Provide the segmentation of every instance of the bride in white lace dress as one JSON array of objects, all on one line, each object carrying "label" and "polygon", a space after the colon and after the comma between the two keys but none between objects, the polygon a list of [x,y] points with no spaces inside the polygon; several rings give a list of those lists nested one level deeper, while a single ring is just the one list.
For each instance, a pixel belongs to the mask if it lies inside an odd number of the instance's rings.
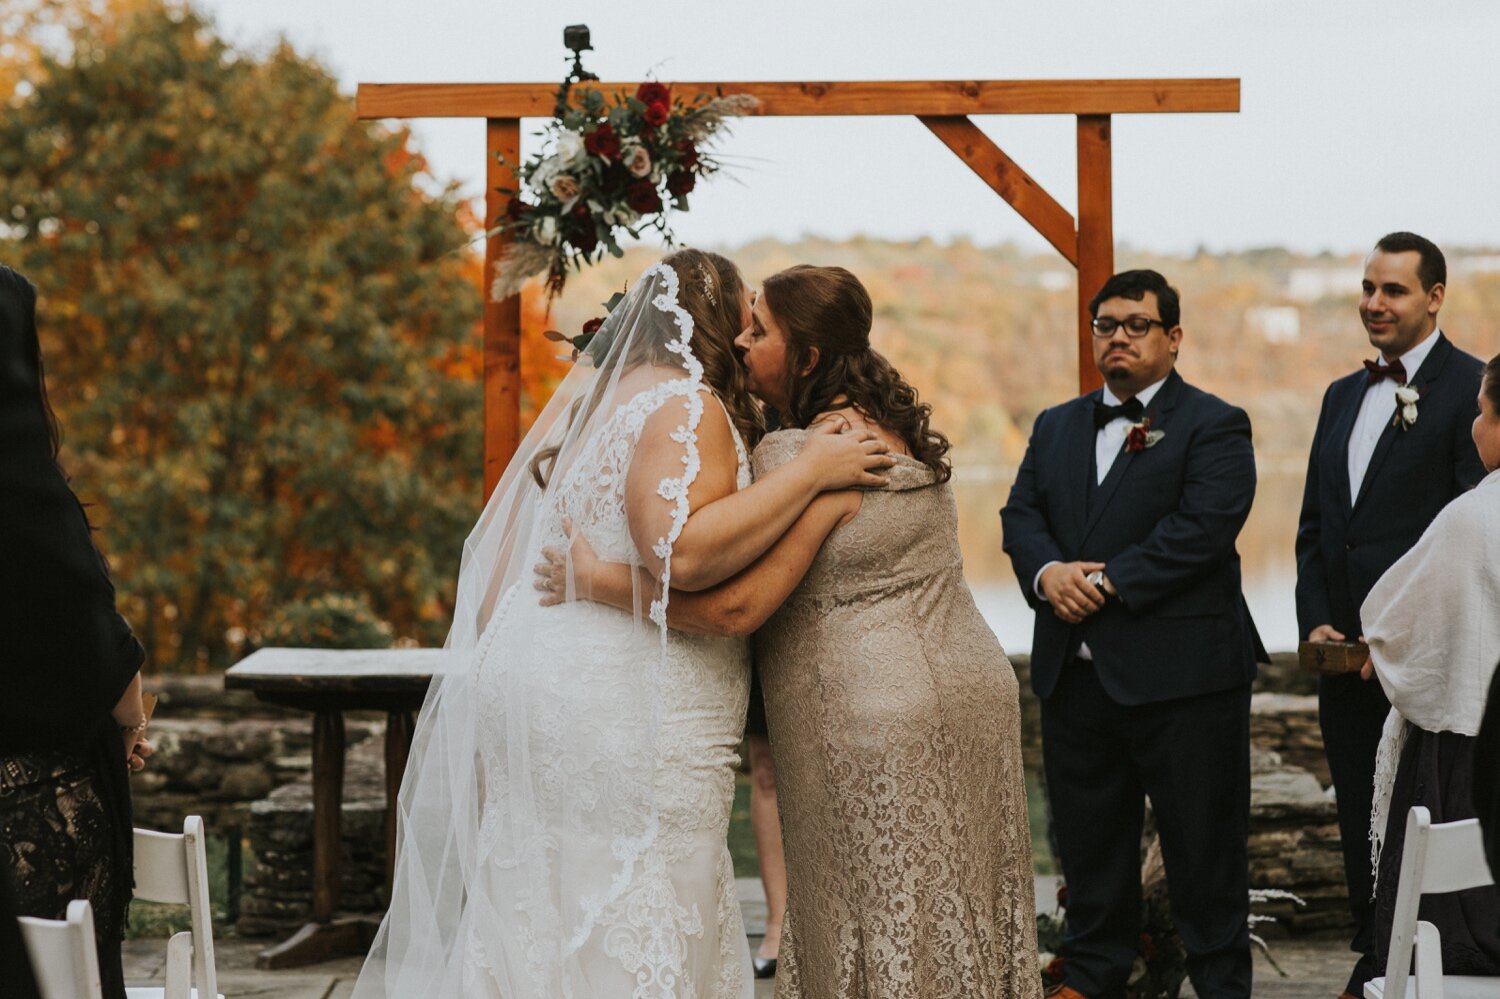
[{"label": "bride in white lace dress", "polygon": [[[820,490],[883,482],[873,471],[890,464],[874,435],[826,433],[813,438],[800,459],[751,487],[746,448],[761,432],[732,344],[750,305],[734,265],[715,255],[684,249],[645,272],[584,351],[593,364],[566,379],[520,448],[465,546],[447,660],[422,709],[400,798],[398,854],[390,908],[353,994],[360,996],[564,997],[749,999],[753,986],[726,838],[748,681],[748,649],[743,639],[686,635],[664,627],[668,588],[705,589],[772,545]],[[544,609],[530,598],[532,565],[574,525],[600,554],[647,569],[653,584],[636,593],[633,613],[577,600]],[[746,523],[728,545],[701,541],[724,536],[725,523]]]}]

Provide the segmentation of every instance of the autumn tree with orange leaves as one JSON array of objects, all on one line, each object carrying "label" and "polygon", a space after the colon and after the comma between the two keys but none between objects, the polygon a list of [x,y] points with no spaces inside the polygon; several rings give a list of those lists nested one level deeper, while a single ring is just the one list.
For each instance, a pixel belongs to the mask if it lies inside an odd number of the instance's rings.
[{"label": "autumn tree with orange leaves", "polygon": [[0,207],[0,256],[40,288],[39,314],[49,386],[64,432],[63,464],[97,525],[127,614],[160,666],[201,666],[233,660],[281,608],[329,594],[355,595],[398,635],[438,644],[446,632],[461,543],[481,502],[478,267],[471,242],[478,226],[453,187],[435,192],[404,131],[358,121],[327,71],[284,44],[263,55],[236,51],[191,7],[154,0],[77,3],[0,1],[9,46],[0,51]]}]

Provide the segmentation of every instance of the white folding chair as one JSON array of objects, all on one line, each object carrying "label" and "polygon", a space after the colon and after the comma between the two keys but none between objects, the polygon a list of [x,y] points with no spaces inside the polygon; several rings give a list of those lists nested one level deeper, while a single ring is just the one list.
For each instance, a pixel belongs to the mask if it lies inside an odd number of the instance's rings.
[{"label": "white folding chair", "polygon": [[22,916],[18,917],[21,931],[33,968],[42,999],[103,999],[91,906],[87,900],[74,900],[69,903],[64,921]]},{"label": "white folding chair", "polygon": [[[1494,999],[1500,995],[1500,977],[1443,976],[1439,931],[1433,924],[1417,920],[1421,895],[1451,892],[1494,883],[1485,856],[1477,818],[1433,825],[1428,808],[1413,805],[1408,817],[1385,977],[1372,980],[1364,988],[1365,999]],[[1409,973],[1415,948],[1415,973]]]},{"label": "white folding chair", "polygon": [[196,999],[200,996],[224,999],[217,991],[208,882],[204,823],[200,816],[187,816],[182,835],[134,829],[134,855],[135,897],[147,901],[190,906],[191,930],[176,933],[168,942],[165,987],[134,987],[127,989],[128,999]]}]

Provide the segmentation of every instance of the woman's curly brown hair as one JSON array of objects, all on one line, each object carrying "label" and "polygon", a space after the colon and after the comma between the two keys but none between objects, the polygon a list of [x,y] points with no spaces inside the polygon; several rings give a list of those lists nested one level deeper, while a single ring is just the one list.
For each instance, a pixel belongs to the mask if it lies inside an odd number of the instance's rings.
[{"label": "woman's curly brown hair", "polygon": [[[797,265],[767,278],[761,290],[770,311],[785,331],[788,339],[787,410],[781,414],[784,426],[806,427],[822,413],[848,404],[870,421],[900,436],[913,457],[932,469],[939,483],[951,479],[951,466],[946,456],[952,446],[944,434],[930,427],[931,405],[919,401],[917,392],[886,359],[869,345],[873,308],[870,296],[858,278],[844,268]],[[810,372],[800,374],[812,360],[814,347],[818,357]]]}]

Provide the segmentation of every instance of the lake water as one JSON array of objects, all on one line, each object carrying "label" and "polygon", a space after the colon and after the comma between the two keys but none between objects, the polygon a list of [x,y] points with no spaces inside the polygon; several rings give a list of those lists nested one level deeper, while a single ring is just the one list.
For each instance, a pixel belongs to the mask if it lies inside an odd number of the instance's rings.
[{"label": "lake water", "polygon": [[[1258,629],[1268,651],[1295,651],[1298,639],[1294,595],[1296,573],[1294,543],[1303,484],[1300,470],[1262,470],[1252,513],[1239,538],[1245,595]],[[1022,596],[1008,560],[1001,549],[1002,537],[998,513],[1012,484],[1013,470],[967,469],[959,465],[953,482],[959,511],[960,540],[965,562],[965,574],[980,609],[1008,652],[1030,652],[1034,614]]]}]

